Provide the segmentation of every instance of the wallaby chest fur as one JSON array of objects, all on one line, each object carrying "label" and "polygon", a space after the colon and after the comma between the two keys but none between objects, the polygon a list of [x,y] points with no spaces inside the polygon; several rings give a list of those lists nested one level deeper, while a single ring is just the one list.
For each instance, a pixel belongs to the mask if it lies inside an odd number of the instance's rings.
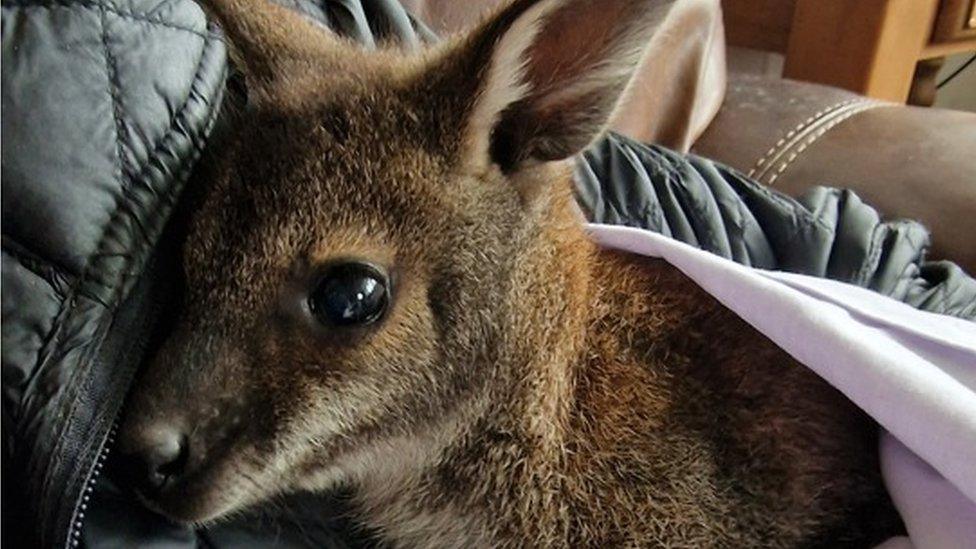
[{"label": "wallaby chest fur", "polygon": [[[725,308],[665,261],[592,248],[580,233],[566,253],[583,262],[559,279],[576,319],[557,312],[561,322],[528,326],[543,319],[529,318],[520,337],[530,348],[524,353],[518,340],[505,355],[517,363],[508,379],[492,381],[492,395],[466,417],[453,419],[421,441],[415,468],[392,464],[359,479],[357,501],[368,523],[403,546],[672,547],[748,547],[865,546],[877,532],[891,531],[894,519],[880,480],[876,455],[877,433],[873,422],[843,396]],[[378,448],[374,461],[396,460]],[[556,248],[574,240],[561,233]]]}]

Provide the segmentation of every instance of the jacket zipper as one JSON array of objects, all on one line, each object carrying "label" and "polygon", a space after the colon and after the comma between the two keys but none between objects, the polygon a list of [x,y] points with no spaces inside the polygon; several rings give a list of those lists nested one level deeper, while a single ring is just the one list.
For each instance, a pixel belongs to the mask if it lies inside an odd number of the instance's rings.
[{"label": "jacket zipper", "polygon": [[[75,502],[66,537],[64,547],[70,549],[80,547],[87,512],[97,483],[100,478],[114,444],[120,425],[125,396],[128,391],[128,385],[122,389],[123,393],[117,410],[109,428],[101,440],[97,454],[79,497]],[[129,350],[136,353],[143,358],[163,306],[160,288],[150,288],[146,310],[142,316],[144,324],[137,332],[138,334]],[[158,259],[154,253],[146,263],[142,273],[152,273],[156,268]],[[137,365],[135,375],[139,372]]]},{"label": "jacket zipper", "polygon": [[82,490],[80,498],[76,503],[65,546],[70,548],[79,547],[86,513],[97,482],[100,477],[115,440],[119,425],[119,418],[116,417],[101,444],[95,461]]},{"label": "jacket zipper", "polygon": [[[64,546],[69,549],[80,545],[87,512],[95,487],[105,465],[119,429],[122,411],[121,403],[109,430],[101,441],[98,453],[79,498],[75,503],[66,538]],[[143,318],[152,324],[144,329],[139,341],[135,343],[140,349],[140,353],[144,352],[160,312],[165,307],[157,287],[149,297],[148,310]],[[221,85],[214,101],[215,106],[210,119],[206,126],[208,135],[219,122],[225,88]],[[157,263],[159,249],[148,260],[142,270],[142,274],[154,272]],[[175,196],[179,196],[183,186],[181,184]],[[222,77],[226,78],[226,71]],[[127,386],[124,391],[129,391]]]}]

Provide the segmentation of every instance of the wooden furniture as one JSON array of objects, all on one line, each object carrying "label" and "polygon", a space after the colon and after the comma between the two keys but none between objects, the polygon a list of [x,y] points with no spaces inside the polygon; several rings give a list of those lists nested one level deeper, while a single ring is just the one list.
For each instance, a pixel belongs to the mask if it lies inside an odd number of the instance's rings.
[{"label": "wooden furniture", "polygon": [[914,104],[930,104],[934,97],[934,79],[944,57],[956,53],[976,50],[976,0],[722,0],[729,44],[785,54],[784,77],[832,85],[884,100],[904,102],[911,97]]}]

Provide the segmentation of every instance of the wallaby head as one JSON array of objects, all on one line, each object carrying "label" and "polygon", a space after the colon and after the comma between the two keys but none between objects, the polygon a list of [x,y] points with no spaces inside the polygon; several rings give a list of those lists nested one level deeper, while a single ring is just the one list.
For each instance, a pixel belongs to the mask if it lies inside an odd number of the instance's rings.
[{"label": "wallaby head", "polygon": [[[515,0],[470,32],[425,51],[364,50],[265,0],[208,0],[206,7],[224,29],[232,56],[247,78],[249,103],[220,153],[215,180],[193,222],[185,249],[186,303],[176,329],[136,384],[121,433],[120,448],[141,463],[145,499],[169,516],[186,521],[207,521],[288,491],[315,490],[419,466],[487,410],[512,415],[512,429],[532,429],[541,441],[552,427],[546,417],[558,414],[559,375],[520,369],[532,361],[556,360],[577,345],[589,250],[571,196],[568,159],[601,133],[655,29],[675,0]],[[531,412],[519,418],[522,406],[553,409]]]}]

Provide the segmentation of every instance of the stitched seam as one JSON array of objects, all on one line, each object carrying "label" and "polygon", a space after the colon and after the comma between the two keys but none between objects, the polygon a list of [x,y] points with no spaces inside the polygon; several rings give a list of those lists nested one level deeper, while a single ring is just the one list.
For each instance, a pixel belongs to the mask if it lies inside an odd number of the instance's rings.
[{"label": "stitched seam", "polygon": [[884,250],[884,245],[886,238],[889,234],[886,230],[888,227],[884,223],[879,223],[873,227],[871,233],[869,250],[861,265],[855,274],[855,283],[860,286],[865,287],[872,281],[870,280],[877,271],[881,256]]},{"label": "stitched seam", "polygon": [[[109,220],[105,225],[95,252],[78,277],[77,283],[73,286],[62,304],[62,309],[68,308],[69,303],[74,301],[80,296],[92,298],[83,291],[83,285],[92,279],[91,269],[93,260],[109,255],[102,252],[109,236],[109,228],[115,226],[118,219],[124,213],[121,200],[121,195],[116,195],[116,201],[117,205]],[[151,162],[152,156],[159,151],[170,138],[179,120],[183,115],[189,101],[194,95],[199,93],[196,89],[202,74],[200,64],[209,47],[205,45],[198,65],[198,69],[190,88],[190,91],[171,119],[168,132],[157,143],[147,162],[147,167]],[[146,167],[139,171],[140,176],[145,173]],[[58,320],[58,331],[63,320]],[[62,316],[63,312],[59,310],[58,317]],[[125,192],[125,184],[120,191]],[[133,181],[133,178],[129,178],[129,182]]]},{"label": "stitched seam", "polygon": [[207,33],[194,28],[164,20],[150,17],[139,13],[122,10],[116,7],[98,2],[70,2],[66,1],[52,1],[45,3],[13,2],[3,2],[2,7],[20,8],[63,9],[78,9],[95,10],[112,13],[119,16],[193,34],[206,39],[216,38],[223,40],[214,34]]},{"label": "stitched seam", "polygon": [[775,156],[781,153],[783,148],[788,148],[788,141],[794,138],[797,134],[816,123],[819,119],[858,100],[856,98],[837,103],[819,111],[798,124],[797,126],[790,130],[781,138],[761,157],[757,161],[753,168],[748,172],[748,176],[753,177]]},{"label": "stitched seam", "polygon": [[173,8],[175,0],[163,0],[157,4],[149,10],[143,13],[144,16],[148,17],[165,12],[169,12]]},{"label": "stitched seam", "polygon": [[132,171],[126,156],[124,142],[125,130],[123,120],[123,107],[121,101],[121,95],[118,84],[118,69],[116,60],[109,45],[106,12],[102,9],[100,18],[101,34],[101,40],[105,62],[109,94],[111,102],[113,119],[115,130],[116,154],[115,165],[123,193],[132,183],[131,175]]},{"label": "stitched seam", "polygon": [[60,275],[71,277],[75,277],[75,274],[57,262],[44,257],[28,248],[12,237],[5,235],[2,238],[2,250],[12,256],[37,265],[37,269],[47,269],[55,272]]},{"label": "stitched seam", "polygon": [[827,114],[859,100],[860,99],[850,99],[845,101],[839,102],[819,111],[805,120],[801,122],[794,128],[789,131],[780,139],[761,157],[757,161],[753,167],[747,174],[751,178],[755,177],[756,173],[774,156],[778,154],[781,147],[782,147],[797,134]]},{"label": "stitched seam", "polygon": [[[67,313],[74,309],[67,309],[68,303],[75,303],[83,294],[83,286],[92,276],[95,261],[102,255],[109,235],[123,213],[123,202],[124,188],[131,184],[132,179],[128,178],[123,162],[122,125],[117,96],[118,92],[115,82],[114,61],[108,43],[105,10],[100,11],[101,38],[108,82],[108,91],[113,109],[113,119],[115,127],[116,154],[115,165],[122,191],[114,197],[115,206],[99,240],[95,253],[88,261],[79,279],[72,288],[68,298],[62,301],[62,308],[67,310],[64,318],[59,318],[51,347],[56,348],[62,344],[69,315]],[[51,472],[61,467],[59,455],[65,439],[64,432],[68,427],[66,419],[73,414],[77,404],[76,399],[69,407],[59,406],[55,413],[56,423],[62,426],[56,443],[52,450]],[[68,387],[72,386],[76,377],[80,375],[83,368],[76,368],[64,385]],[[48,476],[42,485],[42,493],[47,492],[52,477]],[[40,375],[44,365],[40,363],[34,375]],[[99,337],[99,330],[96,329],[94,336]]]},{"label": "stitched seam", "polygon": [[[120,204],[120,208],[132,209],[134,201],[131,181],[143,179],[148,171],[153,168],[153,161],[160,151],[170,143],[172,135],[171,130],[156,142],[153,148],[146,156],[147,160],[138,172],[128,174],[129,185],[124,185],[120,190],[124,197],[128,199]],[[133,214],[128,217],[135,226],[134,233],[137,229],[147,242],[151,241],[150,233],[141,217]],[[94,282],[102,287],[108,287],[113,284],[92,274],[85,280],[87,286]],[[181,105],[185,106],[194,95],[201,95],[196,88],[199,79],[195,79],[191,84],[189,93]],[[169,122],[169,128],[177,125],[184,114],[182,110],[177,110]],[[94,301],[102,302],[99,297],[81,287],[79,292],[84,296]],[[199,67],[202,63],[209,50],[206,45],[202,50],[195,64]],[[105,257],[110,254],[95,254],[92,258]],[[111,306],[106,303],[102,303],[106,307]],[[199,148],[195,142],[192,146]],[[118,131],[122,130],[121,123]]]},{"label": "stitched seam", "polygon": [[[808,224],[814,224],[829,232],[833,232],[834,228],[823,219],[815,216],[812,212],[804,207],[794,199],[773,191],[759,182],[750,179],[734,168],[720,165],[715,165],[725,179],[733,178],[742,182],[732,186],[737,196],[742,197],[738,187],[742,186],[781,206],[788,208],[794,217],[798,217]],[[750,208],[744,204],[744,211],[751,212]],[[777,265],[780,260],[774,249]],[[763,235],[769,238],[764,230]],[[795,240],[795,234],[790,240]]]},{"label": "stitched seam", "polygon": [[805,127],[800,131],[795,133],[793,138],[777,150],[775,155],[768,159],[764,167],[756,172],[755,177],[760,180],[767,177],[769,173],[782,159],[782,158],[794,148],[801,144],[812,135],[820,131],[827,125],[867,104],[874,102],[863,99],[849,102],[849,103],[828,113],[821,116],[811,124]]},{"label": "stitched seam", "polygon": [[[186,105],[193,96],[201,96],[200,92],[197,90],[197,86],[201,79],[202,70],[198,72],[191,87],[191,92],[184,103],[180,110],[181,115],[185,112]],[[205,132],[213,125],[220,110],[215,108],[211,110],[200,132]],[[189,161],[181,168],[179,177],[181,180],[186,178],[193,165],[193,161]],[[90,357],[96,350],[94,346],[87,348],[81,361],[90,363]],[[67,417],[72,417],[80,401],[78,398],[74,398],[70,407],[70,411]],[[59,452],[52,452],[52,462],[60,466]],[[175,202],[176,191],[167,194],[167,202],[171,204]],[[219,103],[223,88],[218,86],[216,94],[216,103]],[[169,141],[175,133],[172,127],[170,131],[164,139]],[[68,426],[65,426],[58,438],[60,441],[66,439],[63,435]],[[194,143],[193,146],[196,151],[202,151],[202,146],[198,143]],[[44,486],[44,490],[46,491],[52,479],[45,479]],[[121,294],[121,283],[116,290],[116,294]],[[112,301],[117,301],[118,295],[114,295]],[[59,444],[56,447],[58,451],[63,444]],[[72,522],[76,519],[72,516]],[[201,56],[201,60],[205,54]]]},{"label": "stitched seam", "polygon": [[773,169],[774,165],[771,161],[756,177],[759,179],[768,178],[767,184],[772,184],[784,170],[786,166],[794,161],[797,155],[802,152],[830,129],[842,121],[859,112],[856,108],[844,111],[846,109],[839,109],[829,114],[838,116],[825,116],[817,120],[822,124],[814,124],[802,130],[805,135],[799,135],[797,139],[780,149],[772,160],[778,160],[789,152],[791,148],[798,146],[798,150],[793,152],[792,156],[788,156],[786,161],[777,163],[778,170],[770,175],[769,170]]},{"label": "stitched seam", "polygon": [[[64,300],[52,328],[55,340],[53,345],[57,346],[62,340],[69,313],[73,310],[69,305],[75,303],[79,297],[88,297],[83,291],[84,283],[91,277],[92,260],[91,259],[77,282],[72,288]],[[171,121],[170,128],[166,135],[160,141],[170,140],[178,125],[178,119],[184,115],[188,104],[194,96],[199,96],[201,92],[197,88],[202,78],[203,72],[202,61],[208,50],[213,47],[213,42],[204,45],[201,60],[198,64],[196,73],[190,87],[190,91]],[[105,247],[112,227],[116,226],[118,218],[126,212],[121,206],[121,195],[116,195],[117,206],[103,232],[96,249],[100,251]],[[64,428],[59,433],[58,441],[51,452],[52,460],[52,467],[48,470],[53,471],[60,467],[59,453],[64,441]],[[44,363],[38,365],[26,383],[30,383],[42,372]],[[42,483],[42,493],[47,491],[53,478],[50,474]],[[62,426],[66,427],[64,419],[65,415],[63,411],[56,418]],[[211,114],[207,126],[216,118],[216,107]],[[69,408],[69,414],[73,412],[77,404],[77,398]],[[97,252],[92,259],[105,255]],[[116,293],[121,293],[121,284],[116,289]],[[72,378],[80,374],[76,371]],[[69,379],[67,387],[72,383]]]},{"label": "stitched seam", "polygon": [[[799,217],[808,224],[814,224],[829,232],[835,232],[835,227],[827,223],[823,218],[815,216],[812,212],[804,207],[793,199],[784,196],[771,190],[767,187],[757,183],[754,188],[755,192],[762,194],[765,198],[789,209],[795,217]],[[797,236],[793,235],[790,240],[795,240]]]},{"label": "stitched seam", "polygon": [[[115,225],[121,213],[121,196],[115,195],[115,207],[107,223],[97,246],[95,254],[88,261],[78,279],[62,302],[52,330],[53,334],[50,340],[50,346],[55,348],[62,343],[65,331],[64,327],[71,309],[69,306],[76,302],[86,281],[91,277],[92,264],[97,257],[101,256],[109,233],[109,228]],[[116,106],[116,92],[113,88],[113,76],[111,56],[108,47],[105,25],[104,11],[100,20],[101,30],[101,39],[105,59],[108,82],[108,90],[113,106],[113,116],[116,134],[116,165],[117,175],[125,187],[125,171],[121,164],[122,158],[122,148],[120,130],[121,124]],[[50,357],[49,353],[47,357],[43,358],[27,381],[27,385],[32,383],[35,377],[41,374],[44,365]],[[56,417],[59,423],[63,423],[63,410]],[[60,446],[60,442],[55,448]]]},{"label": "stitched seam", "polygon": [[[718,219],[718,228],[711,223],[705,223],[704,227],[696,227],[691,222],[694,232],[700,229],[710,245],[715,245],[727,235],[727,230],[725,226],[725,221],[722,217],[720,209],[716,203],[714,195],[705,183],[697,189],[704,191],[705,198],[698,200],[699,193],[694,190],[688,189],[688,203],[687,208],[696,215],[693,219],[709,220],[709,197],[715,206]],[[679,182],[686,182],[692,179],[688,175],[695,175],[704,180],[704,176],[693,166],[683,162],[677,169]],[[702,238],[698,237],[699,243],[701,247],[702,242]]]},{"label": "stitched seam", "polygon": [[801,154],[828,132],[845,121],[860,113],[880,107],[887,107],[892,105],[886,103],[868,102],[849,111],[825,124],[799,145],[797,149],[789,155],[785,161],[781,163],[773,174],[768,177],[767,185],[772,185]]},{"label": "stitched seam", "polygon": [[42,263],[52,269],[65,276],[74,278],[78,276],[75,269],[69,267],[56,260],[44,256],[25,245],[18,239],[9,235],[2,235],[2,246],[5,251],[10,251],[12,255],[18,255],[36,263]]},{"label": "stitched seam", "polygon": [[56,294],[61,295],[55,280],[57,277],[71,276],[61,271],[54,265],[42,259],[20,250],[16,250],[4,245],[2,248],[2,252],[20,265],[25,269],[48,284]]},{"label": "stitched seam", "polygon": [[[870,252],[858,273],[860,286],[872,282],[877,272],[881,257],[885,251],[884,245],[888,237],[897,238],[900,230],[914,226],[915,222],[907,220],[893,220],[886,222],[880,223],[873,228]],[[920,257],[916,257],[906,265],[906,269],[913,265],[917,266],[921,265]],[[904,238],[910,238],[910,233],[906,230],[904,234]],[[883,229],[885,230],[884,234],[877,234]],[[911,277],[902,276],[903,280]]]}]

